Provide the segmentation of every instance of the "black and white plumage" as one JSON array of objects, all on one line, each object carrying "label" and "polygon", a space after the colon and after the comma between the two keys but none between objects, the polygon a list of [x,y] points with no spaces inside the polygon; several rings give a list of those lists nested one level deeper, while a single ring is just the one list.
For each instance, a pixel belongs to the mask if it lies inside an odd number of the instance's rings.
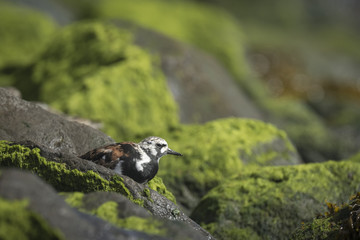
[{"label": "black and white plumage", "polygon": [[170,149],[166,141],[159,137],[152,136],[145,139],[138,143],[126,142],[117,143],[94,149],[80,156],[80,158],[86,159],[113,170],[118,174],[128,176],[139,183],[145,183],[154,178],[158,171],[160,158],[168,154],[182,156],[181,154]]}]

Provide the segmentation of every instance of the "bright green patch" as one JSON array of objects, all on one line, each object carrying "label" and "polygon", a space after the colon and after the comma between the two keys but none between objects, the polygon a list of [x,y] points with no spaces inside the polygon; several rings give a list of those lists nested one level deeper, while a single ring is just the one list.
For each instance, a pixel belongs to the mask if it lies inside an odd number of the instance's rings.
[{"label": "bright green patch", "polygon": [[[139,205],[143,207],[143,200],[134,198],[130,192],[125,186],[121,177],[116,175],[112,177],[111,181],[107,181],[92,171],[82,172],[76,169],[70,170],[65,164],[49,161],[48,161],[40,155],[40,150],[36,148],[32,149],[18,145],[13,145],[6,141],[0,141],[0,167],[16,167],[32,171],[41,177],[59,191],[68,192],[78,191],[84,193],[98,191],[114,191],[120,193]],[[176,202],[175,197],[168,191],[160,178],[156,178],[149,184],[153,189],[166,197],[171,201]],[[80,193],[68,201],[81,202],[82,197]]]},{"label": "bright green patch", "polygon": [[38,215],[27,208],[28,202],[24,200],[20,201],[11,201],[0,198],[0,239],[15,240],[21,239],[25,240],[30,239],[64,239],[62,235],[58,230],[52,229],[44,219]]},{"label": "bright green patch", "polygon": [[360,233],[360,213],[359,209],[360,199],[360,191],[358,193],[350,197],[350,201],[347,203],[339,205],[327,202],[328,211],[324,215],[320,215],[311,221],[304,223],[294,231],[292,238],[296,240],[315,239],[323,240],[352,239],[357,239]]},{"label": "bright green patch", "polygon": [[[202,125],[191,125],[183,126],[172,133],[167,137],[170,147],[183,154],[183,157],[174,157],[168,156],[161,160],[159,174],[173,191],[179,191],[183,184],[192,189],[192,192],[203,194],[208,190],[224,180],[244,170],[244,165],[251,166],[276,164],[276,161],[280,159],[285,164],[294,164],[298,163],[295,157],[296,151],[284,132],[271,125],[256,120],[232,118],[213,121]],[[161,170],[166,168],[166,172]]]},{"label": "bright green patch", "polygon": [[[48,42],[56,27],[52,19],[41,13],[24,7],[20,7],[17,5],[6,3],[2,1],[0,5],[0,69],[4,67],[12,67],[27,64],[35,58]],[[5,84],[0,77],[0,85]]]},{"label": "bright green patch", "polygon": [[64,196],[67,203],[73,207],[80,209],[83,207],[83,201],[84,193],[82,192],[73,192],[69,194],[70,193],[66,193],[62,192],[64,193],[60,193],[60,195]]},{"label": "bright green patch", "polygon": [[29,170],[38,175],[59,191],[78,191],[86,193],[86,192],[101,191],[114,191],[120,193],[139,205],[143,206],[143,201],[139,199],[134,199],[129,190],[125,186],[121,177],[115,176],[109,182],[92,171],[82,172],[76,169],[70,170],[65,164],[49,161],[42,157],[38,148],[31,149],[20,145],[12,145],[5,141],[0,141],[0,167],[16,167]]},{"label": "bright green patch", "polygon": [[[329,161],[325,163],[280,167],[265,167],[250,169],[246,169],[236,177],[227,181],[209,192],[201,201],[190,217],[206,226],[210,225],[212,230],[221,229],[211,233],[220,239],[235,228],[244,229],[250,229],[263,239],[288,239],[289,235],[303,222],[311,220],[317,213],[326,207],[325,200],[333,202],[341,202],[346,200],[345,198],[357,190],[360,179],[360,164],[348,161],[338,162]],[[316,225],[323,234],[327,223],[320,223]]]},{"label": "bright green patch", "polygon": [[[123,140],[134,140],[151,135],[161,135],[161,133],[178,124],[177,107],[169,91],[157,59],[132,43],[132,36],[129,31],[119,29],[111,24],[96,22],[81,22],[66,27],[58,32],[48,47],[29,70],[18,75],[18,86],[26,98],[41,100],[68,114],[102,122],[106,133],[116,139]],[[22,84],[25,76],[30,78],[26,85]]]},{"label": "bright green patch", "polygon": [[122,0],[118,1],[110,0],[106,0],[94,6],[93,15],[97,17],[120,18],[129,20],[189,43],[211,53],[223,62],[234,72],[243,77],[248,71],[246,62],[244,56],[243,39],[243,35],[236,19],[225,11],[205,4],[201,4],[188,1],[169,1],[155,0],[151,1],[141,0],[134,1],[128,0]]},{"label": "bright green patch", "polygon": [[149,234],[164,235],[166,234],[166,230],[162,228],[162,223],[152,218],[143,218],[132,216],[125,218],[118,218],[118,211],[122,211],[118,207],[116,202],[109,201],[103,204],[99,207],[90,212],[94,214],[103,219],[112,223],[117,226],[124,228],[145,232]]},{"label": "bright green patch", "polygon": [[[176,204],[176,199],[174,195],[169,191],[168,191],[160,177],[156,177],[149,181],[148,184],[149,188],[156,191],[168,199]],[[144,192],[146,196],[150,197],[150,192],[148,189],[144,189]],[[145,191],[147,190],[148,192]]]}]

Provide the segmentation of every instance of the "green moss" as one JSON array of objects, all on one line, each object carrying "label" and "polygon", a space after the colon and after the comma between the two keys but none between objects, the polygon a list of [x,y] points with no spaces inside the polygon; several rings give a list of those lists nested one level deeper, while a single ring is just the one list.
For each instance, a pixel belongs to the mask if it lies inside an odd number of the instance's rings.
[{"label": "green moss", "polygon": [[194,45],[211,53],[223,62],[234,72],[243,77],[247,71],[244,55],[243,41],[243,35],[237,22],[230,14],[218,8],[215,8],[205,4],[201,4],[188,1],[169,1],[155,0],[151,1],[141,0],[137,1],[123,0],[120,1],[108,0],[102,2],[94,7],[93,15],[97,17],[120,18],[130,20],[152,29]]},{"label": "green moss", "polygon": [[[0,69],[4,67],[12,67],[15,65],[23,65],[31,62],[34,58],[44,47],[49,40],[51,35],[53,34],[56,27],[52,19],[41,13],[33,10],[8,3],[0,2]],[[0,79],[0,85],[5,85],[1,78]]]},{"label": "green moss", "polygon": [[235,226],[230,227],[226,225],[224,230],[222,227],[212,223],[209,224],[203,226],[206,230],[219,236],[221,233],[221,239],[241,239],[258,240],[262,239],[257,234],[255,231],[249,228],[239,228]]},{"label": "green moss", "polygon": [[[138,47],[132,44],[132,36],[129,31],[121,30],[111,24],[96,22],[81,22],[66,27],[58,32],[49,46],[29,70],[18,75],[18,83],[17,87],[21,89],[26,98],[41,100],[66,113],[102,122],[106,133],[116,139],[133,140],[150,135],[157,135],[178,124],[177,107],[168,89],[157,59]],[[30,82],[25,85],[21,84],[25,75],[30,77]],[[31,82],[32,87],[28,87]]]},{"label": "green moss", "polygon": [[60,193],[60,195],[64,196],[67,203],[73,207],[80,209],[82,208],[83,204],[84,193],[82,192],[73,192],[71,193]]},{"label": "green moss", "polygon": [[[295,159],[296,151],[284,132],[271,125],[256,120],[231,118],[213,121],[202,125],[191,125],[183,126],[171,133],[167,138],[171,148],[183,154],[183,158],[167,157],[161,161],[159,174],[165,181],[172,191],[179,191],[183,184],[192,189],[192,192],[197,192],[201,195],[212,187],[235,174],[241,172],[244,166],[271,165],[280,159],[285,164],[297,164]],[[161,169],[167,169],[163,172]]]},{"label": "green moss", "polygon": [[134,230],[145,232],[149,234],[164,235],[166,234],[165,229],[162,228],[162,223],[154,219],[150,218],[143,218],[132,216],[125,218],[118,218],[118,211],[122,211],[118,207],[116,202],[109,201],[103,204],[98,208],[91,211],[92,213],[105,220],[119,227]]},{"label": "green moss", "polygon": [[[169,191],[168,191],[161,178],[160,177],[156,177],[149,181],[148,184],[149,188],[156,191],[168,199],[176,204],[176,199],[174,195]],[[144,189],[144,193],[149,199],[150,197],[150,192],[148,189]]]},{"label": "green moss", "polygon": [[20,145],[12,145],[5,141],[0,141],[0,167],[16,167],[32,171],[33,172],[41,177],[59,191],[78,191],[82,192],[105,191],[114,191],[120,193],[139,205],[143,207],[143,200],[138,199],[134,199],[131,193],[125,186],[121,177],[115,175],[109,182],[92,171],[82,172],[76,169],[70,170],[65,164],[49,161],[42,157],[38,148],[31,149]]},{"label": "green moss", "polygon": [[23,240],[32,239],[64,239],[61,233],[57,230],[51,228],[42,217],[38,216],[38,215],[27,208],[28,202],[24,200],[20,201],[11,201],[0,198],[0,239],[6,239],[10,240],[25,239]]},{"label": "green moss", "polygon": [[[249,228],[263,239],[288,239],[289,235],[303,222],[309,221],[320,211],[326,207],[325,200],[333,202],[340,202],[345,201],[344,196],[348,196],[357,190],[360,179],[360,164],[349,161],[337,162],[330,161],[325,163],[280,167],[264,167],[252,169],[245,169],[236,177],[227,181],[209,192],[201,201],[190,217],[207,227],[210,223],[213,229],[221,229],[212,233],[221,240],[227,232],[235,227],[240,229]],[[322,235],[326,233],[327,223],[316,222],[316,227]]]},{"label": "green moss", "polygon": [[360,233],[360,213],[359,209],[360,199],[360,191],[358,193],[350,197],[350,201],[347,203],[338,206],[338,205],[331,203],[327,202],[328,211],[324,214],[319,215],[311,221],[304,223],[294,231],[292,238],[297,240],[314,239],[324,240],[351,239],[357,239]]}]

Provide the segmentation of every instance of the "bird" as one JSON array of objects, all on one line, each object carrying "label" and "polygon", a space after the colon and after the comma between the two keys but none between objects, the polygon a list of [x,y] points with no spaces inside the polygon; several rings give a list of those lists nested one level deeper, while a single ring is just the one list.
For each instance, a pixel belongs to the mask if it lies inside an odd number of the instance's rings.
[{"label": "bird", "polygon": [[162,138],[154,136],[149,136],[138,143],[130,142],[121,142],[108,145],[91,150],[79,157],[93,162],[113,170],[118,174],[127,176],[139,183],[144,184],[154,178],[158,171],[160,158],[169,154],[179,156],[183,155],[169,148],[167,142]]}]

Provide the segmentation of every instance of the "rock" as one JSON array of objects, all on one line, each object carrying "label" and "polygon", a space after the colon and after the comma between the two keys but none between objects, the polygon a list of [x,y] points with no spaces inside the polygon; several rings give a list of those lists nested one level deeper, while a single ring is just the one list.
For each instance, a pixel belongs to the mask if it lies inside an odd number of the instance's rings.
[{"label": "rock", "polygon": [[[155,216],[167,219],[180,221],[193,228],[204,238],[212,239],[211,235],[204,230],[197,224],[189,218],[171,201],[145,185],[137,183],[131,179],[125,176],[121,177],[111,170],[83,159],[78,158],[70,154],[62,154],[52,152],[45,147],[38,146],[30,142],[22,143],[20,145],[9,143],[2,141],[0,144],[0,167],[15,167],[30,170],[40,176],[54,187],[57,191],[79,191],[83,192],[104,191],[114,191],[122,194],[135,203],[145,208]],[[162,191],[167,192],[164,185]],[[167,195],[173,196],[169,192]]]},{"label": "rock", "polygon": [[14,96],[4,88],[0,88],[0,140],[21,141],[30,140],[40,145],[46,146],[52,150],[59,153],[69,153],[78,155],[96,147],[114,142],[110,137],[99,131],[79,123],[67,121],[66,119],[58,115],[50,113],[35,104],[27,102]]},{"label": "rock", "polygon": [[203,237],[184,223],[176,221],[169,221],[151,216],[151,214],[144,209],[133,203],[123,196],[119,194],[111,192],[94,192],[89,194],[77,193],[65,193],[66,200],[68,203],[84,212],[92,213],[103,219],[104,219],[119,227],[140,231],[150,234],[160,235],[172,239],[182,239],[186,238],[193,239],[202,239]]},{"label": "rock", "polygon": [[[25,65],[34,60],[39,53],[44,47],[49,40],[51,35],[54,33],[57,27],[53,20],[44,14],[30,9],[2,1],[0,4],[0,35],[2,36],[0,39],[0,82],[2,86],[4,83],[11,84],[5,76],[14,71],[18,67]],[[23,43],[26,38],[26,44]]]},{"label": "rock", "polygon": [[[177,107],[166,85],[166,81],[153,57],[139,47],[132,43],[132,34],[128,31],[119,29],[110,23],[92,22],[79,22],[65,27],[56,33],[52,41],[42,53],[34,64],[16,74],[16,85],[21,91],[25,99],[42,101],[67,114],[102,122],[104,126],[104,132],[116,139],[127,140],[138,140],[151,135],[159,135],[178,124]],[[23,79],[27,79],[26,84]]]},{"label": "rock", "polygon": [[180,160],[173,158],[160,163],[161,169],[166,169],[166,171],[159,171],[159,175],[164,179],[171,190],[177,197],[177,201],[182,204],[184,208],[191,211],[196,205],[201,197],[212,188],[226,180],[248,168],[256,166],[283,165],[290,165],[302,163],[293,145],[287,137],[286,133],[269,124],[254,120],[248,119],[229,118],[217,120],[200,125],[186,125],[179,129],[175,130],[166,138],[171,142],[171,146],[176,149],[184,155]]},{"label": "rock", "polygon": [[360,192],[359,192],[351,197],[349,202],[338,206],[334,204],[328,202],[327,205],[328,208],[326,213],[317,216],[317,217],[308,222],[304,223],[299,227],[295,230],[290,239],[298,240],[315,239],[323,240],[350,239],[359,239],[360,237],[359,227],[360,215],[359,207],[360,201]]},{"label": "rock", "polygon": [[348,197],[358,191],[358,184],[360,180],[360,163],[353,161],[336,162],[330,161],[325,163],[321,163],[281,167],[265,167],[246,170],[212,190],[203,198],[191,215],[192,218],[220,239],[234,238],[255,239],[288,239],[291,233],[304,222],[310,221],[320,212],[324,212],[326,207],[325,201],[340,203],[345,201]]},{"label": "rock", "polygon": [[[47,234],[52,234],[53,239],[103,239],[166,239],[159,236],[152,236],[139,232],[117,228],[105,221],[90,215],[81,213],[67,205],[63,199],[48,185],[32,174],[16,170],[2,170],[0,177],[0,198],[3,202],[5,199],[10,204],[23,199],[28,204],[25,204],[25,209],[36,216],[38,221],[42,223],[46,222],[48,228],[48,232],[42,232],[43,236],[39,233],[40,238],[46,238]],[[39,232],[43,230],[40,227],[35,225],[31,232]],[[36,239],[36,235],[23,235],[29,239]],[[3,229],[2,227],[1,231],[9,231],[10,229]],[[20,219],[14,219],[15,224]],[[30,221],[23,224],[33,224]],[[23,229],[17,229],[19,231]]]},{"label": "rock", "polygon": [[[146,185],[139,184],[125,176],[119,176],[110,170],[94,163],[77,157],[88,150],[105,143],[113,143],[112,139],[99,131],[75,122],[69,122],[63,117],[46,111],[35,104],[16,98],[5,90],[0,88],[0,127],[0,139],[5,139],[11,141],[17,141],[17,143],[12,143],[5,141],[0,141],[0,167],[15,167],[33,171],[58,191],[72,192],[77,191],[87,193],[97,191],[111,191],[120,193],[137,204],[144,207],[155,216],[167,219],[180,221],[196,230],[205,238],[212,238],[207,232],[189,218],[174,204],[175,198],[166,188],[160,179],[156,177]],[[48,144],[52,138],[58,139],[60,133],[63,139],[56,145]]]},{"label": "rock", "polygon": [[222,66],[222,65],[211,56],[188,45],[151,30],[139,26],[133,23],[119,20],[115,20],[114,23],[118,26],[132,31],[135,37],[134,42],[138,45],[144,48],[161,57],[161,65],[171,91],[179,107],[179,113],[181,122],[185,123],[202,122],[230,116],[263,119],[262,113],[256,107],[246,94]]}]

